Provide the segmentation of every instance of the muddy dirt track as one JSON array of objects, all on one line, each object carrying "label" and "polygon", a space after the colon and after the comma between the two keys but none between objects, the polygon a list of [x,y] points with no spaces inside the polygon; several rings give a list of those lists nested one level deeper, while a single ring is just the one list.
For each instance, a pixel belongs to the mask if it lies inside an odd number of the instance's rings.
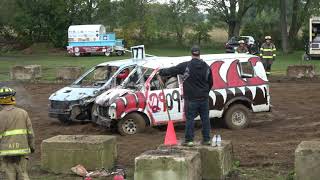
[{"label": "muddy dirt track", "polygon": [[[288,171],[293,169],[294,161],[294,150],[301,141],[315,139],[320,137],[320,81],[313,82],[305,81],[297,82],[293,81],[279,82],[275,81],[270,84],[273,111],[269,113],[258,114],[253,116],[253,121],[248,129],[232,131],[217,125],[213,125],[212,132],[221,134],[223,139],[232,140],[234,149],[235,158],[240,161],[240,167],[259,167],[263,168],[273,166],[280,170]],[[42,140],[61,134],[111,134],[111,132],[95,126],[90,123],[85,124],[75,123],[67,126],[62,124],[56,120],[48,118],[47,113],[48,98],[51,93],[63,86],[55,84],[16,84],[12,86],[18,90],[17,96],[19,104],[27,110],[31,116],[36,136],[37,152],[32,156],[33,160],[33,166],[39,164],[40,158],[40,144]],[[163,142],[165,131],[154,128],[150,128],[145,133],[129,137],[124,137],[116,134],[118,141],[118,163],[129,168],[133,168],[134,162],[134,158],[146,150],[154,149]],[[183,137],[183,127],[177,127],[177,137]],[[200,141],[201,129],[197,128],[197,138]]]}]

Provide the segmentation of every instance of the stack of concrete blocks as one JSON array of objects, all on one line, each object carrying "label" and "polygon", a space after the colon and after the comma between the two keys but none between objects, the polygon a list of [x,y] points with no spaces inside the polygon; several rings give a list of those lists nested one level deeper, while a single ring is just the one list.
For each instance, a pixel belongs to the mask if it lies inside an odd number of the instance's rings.
[{"label": "stack of concrete blocks", "polygon": [[295,166],[296,180],[319,180],[320,176],[320,170],[319,172],[320,166],[320,141],[302,141],[298,146],[296,150],[295,151]]},{"label": "stack of concrete blocks", "polygon": [[56,79],[59,80],[74,80],[78,78],[83,74],[84,68],[85,67],[68,66],[70,67],[63,67],[57,68],[56,73]]},{"label": "stack of concrete blocks", "polygon": [[35,80],[41,78],[42,76],[41,66],[39,65],[28,65],[26,66],[16,66],[12,67],[10,74],[11,79],[14,80]]},{"label": "stack of concrete blocks", "polygon": [[116,141],[116,137],[112,136],[100,135],[59,135],[42,141],[41,148],[41,165],[42,169],[51,172],[59,174],[60,173],[68,174],[71,173],[70,169],[75,166],[79,164],[83,165],[87,170],[92,170],[104,168],[109,169],[113,168],[117,156]]},{"label": "stack of concrete blocks", "polygon": [[[195,162],[184,160],[184,165],[184,166],[190,166],[192,167],[190,171],[193,174],[199,174],[197,173],[200,169],[200,175],[196,178],[200,178],[203,180],[218,180],[225,179],[226,177],[232,169],[233,155],[233,149],[231,141],[222,141],[222,145],[218,147],[200,145],[199,143],[193,147],[177,146],[169,146],[160,145],[157,151],[153,151],[153,153],[143,154],[135,159],[135,179],[144,180],[151,179],[155,178],[156,180],[161,179],[166,179],[175,180],[186,179],[182,174],[187,174],[182,172],[182,170],[171,165],[174,164],[180,165],[179,164],[181,157],[186,159],[191,155],[195,154],[199,154],[200,160],[200,164],[198,165],[198,161],[193,161]],[[175,154],[176,150],[178,152],[186,152],[186,155],[180,153],[178,161]],[[159,155],[159,151],[169,152],[167,156]],[[180,176],[168,176],[168,174],[175,174]],[[155,172],[154,176],[150,175]],[[189,169],[185,167],[181,169]],[[195,177],[192,179],[196,179]],[[190,163],[187,165],[185,164]]]},{"label": "stack of concrete blocks", "polygon": [[287,69],[287,76],[291,78],[313,78],[315,76],[315,72],[314,67],[313,65],[289,65]]},{"label": "stack of concrete blocks", "polygon": [[[207,146],[201,145],[199,144],[193,147],[180,146],[176,146],[175,148],[180,149],[191,151],[195,151],[200,153],[201,161],[202,175],[202,179],[205,180],[217,180],[224,179],[228,175],[232,168],[233,156],[233,149],[231,141],[222,141],[222,142],[221,146]],[[161,149],[166,148],[166,147],[162,145],[158,148]]]},{"label": "stack of concrete blocks", "polygon": [[200,154],[195,151],[187,151],[175,149],[160,149],[156,150],[147,151],[135,159],[135,168],[134,179],[137,180],[201,180],[201,165]]}]

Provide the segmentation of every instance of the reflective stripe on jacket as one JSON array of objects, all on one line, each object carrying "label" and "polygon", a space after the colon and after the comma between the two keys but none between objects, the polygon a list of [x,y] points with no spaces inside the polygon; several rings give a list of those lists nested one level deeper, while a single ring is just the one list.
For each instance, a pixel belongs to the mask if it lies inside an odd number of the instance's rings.
[{"label": "reflective stripe on jacket", "polygon": [[260,49],[261,53],[260,51],[260,55],[263,59],[274,58],[276,56],[276,52],[275,54],[276,49],[275,45],[273,43],[267,44],[268,43],[263,43]]},{"label": "reflective stripe on jacket", "polygon": [[32,147],[34,150],[34,136],[32,127],[30,119],[26,111],[23,110],[14,106],[5,106],[0,112],[0,125],[1,123],[0,132],[0,156],[13,156],[30,154]]}]

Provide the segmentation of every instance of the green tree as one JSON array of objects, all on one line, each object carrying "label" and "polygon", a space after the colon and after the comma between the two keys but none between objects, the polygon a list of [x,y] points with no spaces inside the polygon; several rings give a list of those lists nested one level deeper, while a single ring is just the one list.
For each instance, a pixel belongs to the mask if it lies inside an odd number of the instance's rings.
[{"label": "green tree", "polygon": [[228,37],[237,36],[239,35],[243,17],[245,16],[249,8],[250,8],[255,4],[255,0],[203,0],[202,3],[207,6],[212,6],[206,10],[209,12],[209,18],[212,23],[214,23],[217,21],[222,21],[226,23],[228,27]]},{"label": "green tree", "polygon": [[193,0],[178,0],[176,1],[170,0],[169,5],[169,10],[168,15],[169,19],[168,20],[171,25],[173,32],[175,32],[178,46],[182,46],[183,44],[183,38],[186,28],[186,27],[190,26],[193,22],[197,21],[198,16],[198,12],[199,10],[197,6],[197,1]]},{"label": "green tree", "polygon": [[212,25],[207,22],[202,21],[197,24],[195,24],[193,29],[195,32],[195,37],[197,41],[198,45],[201,45],[201,41],[208,41],[210,39],[210,35],[208,34],[211,29],[212,29]]}]

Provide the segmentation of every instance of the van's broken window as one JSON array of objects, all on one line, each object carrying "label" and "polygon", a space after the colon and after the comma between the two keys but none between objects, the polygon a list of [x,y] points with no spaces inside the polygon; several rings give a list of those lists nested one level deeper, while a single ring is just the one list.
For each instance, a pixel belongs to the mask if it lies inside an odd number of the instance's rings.
[{"label": "van's broken window", "polygon": [[97,86],[100,87],[106,83],[109,79],[109,78],[113,76],[113,74],[117,71],[119,67],[115,66],[97,66],[86,74],[82,79],[75,83],[75,85],[79,85],[83,87]]},{"label": "van's broken window", "polygon": [[240,62],[240,73],[242,78],[250,78],[254,76],[254,71],[252,66],[250,62]]}]

